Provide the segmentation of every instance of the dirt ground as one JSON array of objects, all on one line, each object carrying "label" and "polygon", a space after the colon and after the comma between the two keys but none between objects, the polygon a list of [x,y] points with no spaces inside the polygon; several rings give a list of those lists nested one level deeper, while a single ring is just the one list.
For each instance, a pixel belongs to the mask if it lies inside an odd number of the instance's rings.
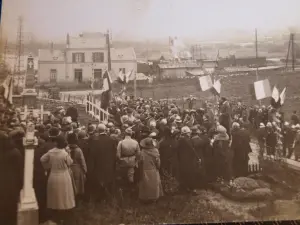
[{"label": "dirt ground", "polygon": [[274,193],[274,198],[264,201],[240,202],[231,200],[211,190],[197,190],[197,196],[187,195],[178,195],[166,196],[161,199],[157,203],[149,205],[144,205],[135,198],[125,193],[122,201],[114,199],[115,201],[97,204],[93,203],[81,205],[76,211],[76,216],[77,224],[87,225],[90,224],[125,224],[180,223],[215,222],[273,220],[300,219],[300,193],[298,188],[300,185],[299,172],[290,169],[279,163],[269,161],[262,163],[263,171],[257,174],[251,175],[254,179],[264,181]]}]

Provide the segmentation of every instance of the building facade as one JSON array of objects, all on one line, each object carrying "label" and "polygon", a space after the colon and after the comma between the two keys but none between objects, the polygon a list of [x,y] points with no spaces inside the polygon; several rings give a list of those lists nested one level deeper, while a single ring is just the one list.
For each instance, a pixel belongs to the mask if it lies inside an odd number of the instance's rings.
[{"label": "building facade", "polygon": [[[108,67],[108,51],[106,39],[106,35],[101,33],[92,33],[94,34],[84,33],[76,37],[67,36],[66,46],[64,50],[55,50],[53,45],[48,49],[40,49],[38,59],[38,83],[42,84],[51,83],[84,83],[89,82],[92,80],[97,80],[102,79],[103,74]],[[110,48],[111,55],[112,71],[114,77],[121,70],[125,73],[132,70],[136,72],[137,68],[137,62],[135,52],[133,48]]]}]

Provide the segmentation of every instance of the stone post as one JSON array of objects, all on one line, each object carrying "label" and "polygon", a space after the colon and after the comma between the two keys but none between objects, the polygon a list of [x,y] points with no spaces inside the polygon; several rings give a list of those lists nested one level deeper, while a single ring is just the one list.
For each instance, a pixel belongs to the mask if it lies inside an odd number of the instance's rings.
[{"label": "stone post", "polygon": [[38,207],[33,186],[33,176],[34,150],[38,143],[37,139],[34,135],[34,123],[28,123],[26,131],[26,135],[23,139],[23,144],[25,148],[25,152],[24,175],[24,180],[23,189],[21,190],[20,197],[19,209],[18,218],[18,225],[39,225],[38,212]]}]

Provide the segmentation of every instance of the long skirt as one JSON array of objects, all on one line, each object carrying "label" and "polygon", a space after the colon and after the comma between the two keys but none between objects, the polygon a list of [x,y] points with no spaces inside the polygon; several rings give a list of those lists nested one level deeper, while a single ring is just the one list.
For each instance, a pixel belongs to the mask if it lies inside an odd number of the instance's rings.
[{"label": "long skirt", "polygon": [[71,170],[72,170],[75,183],[76,187],[76,193],[79,195],[83,195],[85,192],[85,185],[86,177],[83,170],[82,169],[79,164],[75,164],[71,166]]},{"label": "long skirt", "polygon": [[156,200],[160,197],[163,196],[163,192],[159,171],[155,169],[151,170],[144,170],[142,173],[142,177],[139,184],[139,199],[142,200]]},{"label": "long skirt", "polygon": [[71,209],[75,207],[75,199],[74,190],[72,185],[72,181],[68,170],[62,170],[64,171],[51,172],[49,178],[48,177],[47,190],[47,208],[57,210],[64,210]]}]

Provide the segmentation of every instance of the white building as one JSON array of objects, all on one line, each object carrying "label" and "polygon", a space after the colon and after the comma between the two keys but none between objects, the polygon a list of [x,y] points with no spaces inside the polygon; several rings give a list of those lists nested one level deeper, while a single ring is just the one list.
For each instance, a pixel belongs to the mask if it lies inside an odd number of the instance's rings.
[{"label": "white building", "polygon": [[[40,84],[53,83],[83,83],[88,82],[92,79],[98,79],[102,78],[104,72],[108,66],[108,54],[106,40],[106,35],[101,33],[84,33],[76,37],[67,36],[66,46],[64,50],[55,50],[53,46],[48,49],[39,49],[38,74],[38,81]],[[137,71],[137,62],[135,52],[133,48],[121,48],[119,49],[111,48],[111,54],[112,70],[114,75],[118,74],[121,69],[125,73],[132,70]]]}]

